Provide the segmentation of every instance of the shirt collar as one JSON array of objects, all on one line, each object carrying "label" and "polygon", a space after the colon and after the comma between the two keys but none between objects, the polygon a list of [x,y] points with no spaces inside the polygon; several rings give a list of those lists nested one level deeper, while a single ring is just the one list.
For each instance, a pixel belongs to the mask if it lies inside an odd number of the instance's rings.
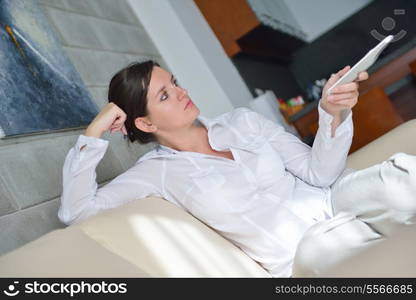
[{"label": "shirt collar", "polygon": [[[255,149],[259,147],[259,140],[262,136],[257,136],[255,143],[249,143],[251,139],[247,140],[245,136],[241,136],[223,117],[214,118],[212,119],[199,115],[195,121],[200,123],[207,128],[209,142],[212,148],[217,151],[222,151],[233,148],[250,149]],[[157,144],[155,148],[141,157],[138,162],[152,158],[161,158],[159,157],[171,158],[180,152],[180,151],[174,149],[160,144]]]}]

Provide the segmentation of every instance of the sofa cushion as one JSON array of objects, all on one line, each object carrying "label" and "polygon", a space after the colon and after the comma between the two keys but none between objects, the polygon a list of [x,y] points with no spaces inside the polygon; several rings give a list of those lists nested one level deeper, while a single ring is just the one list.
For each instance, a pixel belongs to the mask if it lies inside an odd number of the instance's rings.
[{"label": "sofa cushion", "polygon": [[149,197],[134,201],[120,207],[104,212],[81,223],[73,225],[81,229],[89,236],[111,252],[121,257],[153,277],[272,277],[263,268],[230,242],[200,221],[177,206],[161,198],[155,197]]},{"label": "sofa cushion", "polygon": [[416,155],[416,139],[412,138],[416,133],[416,119],[406,122],[391,130],[382,136],[356,151],[352,153],[348,156],[347,165],[349,168],[358,169],[363,169],[381,162],[387,159],[396,152],[403,152],[409,154]]},{"label": "sofa cushion", "polygon": [[405,277],[412,278],[416,277],[416,262],[415,258],[416,246],[416,224],[409,224],[407,225],[402,225],[399,231],[387,238],[367,248],[355,255],[324,271],[320,276],[325,277],[386,277],[390,278],[399,277]]}]

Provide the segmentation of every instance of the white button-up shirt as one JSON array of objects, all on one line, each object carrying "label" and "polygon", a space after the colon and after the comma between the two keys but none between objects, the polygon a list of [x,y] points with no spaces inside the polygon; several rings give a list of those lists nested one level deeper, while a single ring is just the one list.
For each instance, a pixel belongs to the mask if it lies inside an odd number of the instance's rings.
[{"label": "white button-up shirt", "polygon": [[[69,224],[79,221],[106,209],[113,208],[133,200],[152,195],[162,197],[189,212],[228,239],[268,270],[272,276],[282,277],[290,276],[296,247],[305,231],[318,221],[333,217],[330,195],[330,186],[344,169],[353,131],[351,110],[337,129],[335,136],[331,138],[331,127],[332,117],[319,106],[319,128],[312,147],[303,143],[295,136],[285,131],[283,127],[246,108],[238,108],[211,120],[200,115],[196,121],[207,128],[209,143],[216,151],[232,151],[234,160],[222,157],[193,152],[179,151],[159,145],[141,157],[134,166],[97,190],[95,169],[106,152],[108,141],[82,135],[67,155],[63,170],[63,192],[58,216],[62,222]],[[81,151],[83,145],[87,146]]]}]

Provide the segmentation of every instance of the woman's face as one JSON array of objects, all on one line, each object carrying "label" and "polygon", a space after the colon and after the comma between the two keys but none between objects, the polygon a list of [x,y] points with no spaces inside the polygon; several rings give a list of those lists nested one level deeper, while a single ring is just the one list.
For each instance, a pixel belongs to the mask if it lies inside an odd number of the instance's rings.
[{"label": "woman's face", "polygon": [[191,125],[200,113],[200,111],[190,99],[186,90],[178,85],[172,74],[159,67],[155,66],[152,71],[147,97],[148,101],[147,107],[149,113],[147,117],[151,124],[153,124],[157,129],[154,133],[158,131],[165,132],[173,131],[187,127]]}]

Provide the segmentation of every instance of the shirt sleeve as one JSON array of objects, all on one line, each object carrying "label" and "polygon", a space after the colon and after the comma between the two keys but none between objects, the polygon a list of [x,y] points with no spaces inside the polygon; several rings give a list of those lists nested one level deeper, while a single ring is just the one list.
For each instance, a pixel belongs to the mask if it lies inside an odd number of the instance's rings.
[{"label": "shirt sleeve", "polygon": [[331,137],[331,124],[333,117],[322,109],[318,104],[319,120],[319,127],[312,147],[302,142],[299,138],[292,134],[285,131],[284,127],[270,120],[255,112],[248,110],[250,115],[247,119],[253,123],[257,123],[251,127],[257,127],[260,135],[267,139],[282,158],[286,169],[293,174],[309,184],[320,187],[328,187],[333,183],[345,168],[347,156],[351,145],[353,133],[352,112],[350,109],[343,114],[342,123],[337,127],[334,137]]},{"label": "shirt sleeve", "polygon": [[63,168],[63,188],[58,216],[61,221],[68,225],[78,222],[98,213],[103,210],[113,208],[133,200],[145,197],[151,195],[159,195],[155,185],[145,179],[145,172],[140,172],[140,168],[135,167],[128,170],[115,178],[109,183],[99,189],[96,180],[96,168],[103,157],[108,147],[108,141],[102,139],[80,135],[74,147],[70,149],[66,157]]}]

